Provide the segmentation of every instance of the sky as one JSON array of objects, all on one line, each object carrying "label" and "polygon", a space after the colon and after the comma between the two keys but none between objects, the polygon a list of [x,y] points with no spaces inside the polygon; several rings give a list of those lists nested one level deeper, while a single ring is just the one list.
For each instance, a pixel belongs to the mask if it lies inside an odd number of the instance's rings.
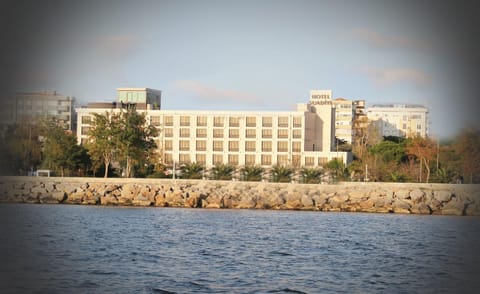
[{"label": "sky", "polygon": [[114,101],[118,87],[146,87],[162,90],[162,109],[215,110],[295,110],[297,103],[307,102],[311,89],[332,89],[334,98],[365,99],[367,106],[378,103],[413,103],[429,107],[431,134],[437,137],[451,137],[464,127],[477,125],[478,98],[475,90],[478,60],[475,41],[478,26],[472,5],[467,0],[461,6],[452,1],[339,0],[335,1],[267,1],[140,1],[20,1],[0,1],[3,42],[0,57],[4,92],[55,90],[64,95],[76,97],[78,105],[96,101]]}]

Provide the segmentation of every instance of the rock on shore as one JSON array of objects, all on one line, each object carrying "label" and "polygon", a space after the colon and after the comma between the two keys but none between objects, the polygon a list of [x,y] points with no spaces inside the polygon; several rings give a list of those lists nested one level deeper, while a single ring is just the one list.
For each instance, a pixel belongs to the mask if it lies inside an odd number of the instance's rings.
[{"label": "rock on shore", "polygon": [[152,179],[122,179],[13,177],[0,177],[0,198],[1,202],[96,205],[141,206],[208,208],[308,210],[418,214],[461,215],[480,215],[480,185],[432,184],[400,183],[343,183],[328,185],[318,185],[280,183],[186,180]]}]

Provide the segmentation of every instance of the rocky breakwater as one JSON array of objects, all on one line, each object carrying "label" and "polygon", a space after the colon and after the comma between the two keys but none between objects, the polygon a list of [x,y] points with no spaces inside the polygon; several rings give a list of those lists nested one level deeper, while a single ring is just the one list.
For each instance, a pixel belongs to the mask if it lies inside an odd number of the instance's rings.
[{"label": "rocky breakwater", "polygon": [[422,184],[406,183],[342,183],[331,185],[318,185],[252,182],[223,181],[181,180],[149,179],[122,179],[11,177],[0,177],[0,201],[5,202],[99,205],[176,207],[205,208],[270,209],[362,212],[398,213],[411,214],[470,215],[480,215],[480,185]]}]

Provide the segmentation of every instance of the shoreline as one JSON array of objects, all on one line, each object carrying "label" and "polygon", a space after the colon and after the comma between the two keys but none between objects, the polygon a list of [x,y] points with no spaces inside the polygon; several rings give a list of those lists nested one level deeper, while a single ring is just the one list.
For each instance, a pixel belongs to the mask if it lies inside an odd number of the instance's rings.
[{"label": "shoreline", "polygon": [[291,210],[349,212],[390,213],[436,215],[455,215],[480,216],[480,184],[396,183],[364,182],[341,182],[333,184],[309,184],[258,182],[171,179],[104,178],[36,177],[2,176],[0,180],[0,202],[15,203],[66,204],[138,207],[178,207],[193,208]]}]

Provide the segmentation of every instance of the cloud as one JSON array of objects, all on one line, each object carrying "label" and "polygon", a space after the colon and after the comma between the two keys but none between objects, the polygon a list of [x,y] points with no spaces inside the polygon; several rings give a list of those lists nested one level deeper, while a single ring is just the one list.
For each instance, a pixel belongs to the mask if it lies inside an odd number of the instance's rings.
[{"label": "cloud", "polygon": [[365,42],[374,47],[379,48],[385,49],[390,48],[397,48],[410,49],[423,50],[427,49],[427,45],[423,42],[409,38],[402,37],[389,35],[383,35],[376,31],[370,29],[362,28],[351,29],[350,34],[354,37],[360,40]]},{"label": "cloud", "polygon": [[255,95],[235,90],[224,89],[220,89],[208,86],[200,82],[191,80],[180,80],[175,82],[174,83],[174,87],[177,89],[188,92],[204,100],[212,102],[223,102],[227,101],[238,102],[258,103],[258,99]]},{"label": "cloud", "polygon": [[366,67],[360,70],[365,74],[377,85],[382,86],[386,86],[400,82],[410,82],[414,83],[418,87],[425,87],[430,85],[432,80],[431,76],[427,74],[416,69],[410,68],[391,68],[383,69],[370,67]]}]

